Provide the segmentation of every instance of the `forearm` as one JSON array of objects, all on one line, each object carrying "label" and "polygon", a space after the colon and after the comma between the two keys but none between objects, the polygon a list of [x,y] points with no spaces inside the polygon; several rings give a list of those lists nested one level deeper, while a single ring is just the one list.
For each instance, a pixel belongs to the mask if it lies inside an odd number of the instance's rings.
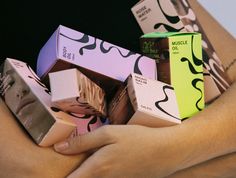
[{"label": "forearm", "polygon": [[185,121],[180,125],[173,127],[173,131],[176,135],[171,139],[173,139],[173,143],[177,144],[176,149],[178,149],[181,158],[181,162],[179,162],[179,169],[183,169],[197,164],[216,157],[219,156],[234,152],[236,151],[236,109],[234,109],[236,102],[235,97],[236,99],[236,84],[233,84],[228,91],[227,91],[219,98],[213,103],[201,112],[192,118]]},{"label": "forearm", "polygon": [[236,177],[236,171],[235,173],[236,167],[236,163],[235,165],[236,159],[236,153],[230,153],[232,154],[225,155],[205,162],[186,169],[180,171],[175,173],[170,176],[167,177],[170,178],[187,178],[191,177],[212,178],[221,178]]},{"label": "forearm", "polygon": [[26,133],[23,130],[17,122],[0,98],[0,118],[1,122],[0,127],[0,145],[1,143],[0,152],[0,178],[9,178],[7,177],[15,178],[21,177],[22,178],[32,178],[30,177],[39,178],[43,177],[46,178],[62,178],[69,174],[75,168],[85,159],[85,155],[70,156],[66,156],[59,154],[55,152],[50,148],[42,148],[36,145]]}]

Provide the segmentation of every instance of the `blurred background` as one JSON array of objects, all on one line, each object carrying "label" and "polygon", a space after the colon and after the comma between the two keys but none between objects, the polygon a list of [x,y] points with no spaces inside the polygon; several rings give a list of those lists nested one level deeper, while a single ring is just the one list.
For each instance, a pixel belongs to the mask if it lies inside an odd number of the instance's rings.
[{"label": "blurred background", "polygon": [[[0,62],[4,60],[7,57],[18,59],[27,62],[35,70],[36,64],[37,56],[41,48],[60,24],[101,39],[122,47],[126,48],[135,52],[139,52],[139,37],[143,34],[135,19],[130,9],[140,0],[110,1],[106,1],[102,0],[98,1],[79,0],[63,1],[56,1],[50,0],[46,1],[42,0],[38,1],[14,0],[1,0],[0,23]],[[236,20],[236,14],[233,8],[236,7],[236,0],[199,0],[200,3],[209,10],[212,15],[216,18],[235,36]]]},{"label": "blurred background", "polygon": [[198,0],[203,7],[208,10],[208,11],[217,21],[223,25],[228,32],[230,32],[236,39],[236,15],[235,11],[236,5],[236,0]]}]

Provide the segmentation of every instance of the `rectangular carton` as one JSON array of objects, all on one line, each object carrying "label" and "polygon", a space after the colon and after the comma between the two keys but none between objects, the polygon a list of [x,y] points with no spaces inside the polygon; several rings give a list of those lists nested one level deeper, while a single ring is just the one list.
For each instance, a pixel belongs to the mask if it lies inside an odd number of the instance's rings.
[{"label": "rectangular carton", "polygon": [[57,142],[65,139],[75,130],[76,126],[72,119],[72,116],[64,112],[57,110],[52,107],[51,98],[48,90],[45,85],[41,83],[39,79],[29,66],[25,63],[17,60],[7,58],[3,64],[1,74],[2,74],[1,83],[1,92],[4,100],[6,104],[14,114],[36,143],[41,146],[50,146]]},{"label": "rectangular carton", "polygon": [[181,119],[187,118],[192,116],[204,108],[204,94],[203,71],[202,51],[201,42],[201,34],[197,33],[192,33],[168,32],[164,33],[155,32],[151,33],[144,34],[140,39],[141,45],[141,49],[144,54],[157,60],[157,64],[158,80],[169,84],[173,86],[175,90]]},{"label": "rectangular carton", "polygon": [[[109,111],[114,111],[109,114],[113,117],[109,118],[112,123],[121,124],[119,123],[136,124],[143,125],[151,127],[161,127],[174,125],[182,123],[179,114],[178,107],[174,90],[172,86],[156,80],[149,79],[143,76],[138,74],[132,73],[127,80],[127,86],[122,89],[119,93],[113,104]],[[116,113],[117,108],[122,108],[117,110],[120,111]],[[119,119],[121,118],[126,118],[123,120]]]},{"label": "rectangular carton", "polygon": [[101,116],[106,116],[106,107],[105,92],[97,85],[77,69],[69,69],[56,72],[49,73],[49,78],[52,100],[53,104],[64,111],[82,114],[96,115]]},{"label": "rectangular carton", "polygon": [[136,53],[132,52],[128,50],[93,37],[71,29],[64,26],[60,25],[40,51],[37,61],[37,72],[38,76],[46,82],[47,78],[49,72],[53,72],[70,68],[79,67],[81,72],[86,74],[89,78],[100,86],[104,89],[109,88],[110,91],[114,86],[116,80],[119,84],[125,80],[131,72],[135,72],[154,79],[156,78],[156,66],[154,60]]},{"label": "rectangular carton", "polygon": [[[195,14],[188,1],[186,0],[142,0],[133,6],[131,10],[135,17],[139,25],[144,33],[159,32],[164,32],[168,31],[173,32],[198,32],[202,34],[203,59],[204,63],[204,68],[208,71],[207,74],[208,79],[205,79],[205,89],[210,91],[205,91],[206,95],[206,103],[210,102],[217,97],[222,93],[230,86],[231,82],[224,69],[222,64],[209,40],[208,39]],[[212,84],[212,80],[214,81]],[[208,78],[211,77],[212,79]],[[207,95],[210,94],[210,96]]]}]

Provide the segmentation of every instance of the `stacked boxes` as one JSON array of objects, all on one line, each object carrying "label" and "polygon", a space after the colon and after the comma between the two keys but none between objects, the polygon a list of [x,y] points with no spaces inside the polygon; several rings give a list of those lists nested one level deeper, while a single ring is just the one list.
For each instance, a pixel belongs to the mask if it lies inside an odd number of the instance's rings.
[{"label": "stacked boxes", "polygon": [[37,66],[37,73],[40,78],[42,78],[45,83],[47,83],[48,73],[71,68],[79,68],[81,72],[85,74],[93,81],[101,87],[106,90],[107,97],[112,96],[112,89],[120,85],[128,76],[132,72],[138,73],[151,78],[156,79],[156,68],[155,61],[149,58],[101,40],[87,35],[60,25],[45,45],[41,50],[38,57]]},{"label": "stacked boxes", "polygon": [[70,112],[82,114],[97,115],[105,117],[106,115],[106,107],[105,92],[98,86],[78,70],[76,69],[69,69],[65,70],[51,73],[49,73],[50,85],[52,98],[52,102],[59,108],[67,112]]},{"label": "stacked boxes", "polygon": [[224,70],[223,66],[207,37],[205,33],[197,19],[189,3],[185,0],[173,0],[169,1],[163,0],[143,0],[138,3],[131,9],[136,19],[144,33],[159,32],[164,32],[168,31],[173,32],[201,32],[202,36],[203,58],[205,71],[208,72],[204,76],[205,83],[206,103],[210,102],[216,98],[230,86],[230,81],[227,75]]},{"label": "stacked boxes", "polygon": [[203,71],[203,66],[201,44],[201,34],[197,33],[180,33],[172,32],[162,33],[154,32],[143,35],[140,40],[141,42],[141,49],[144,54],[150,57],[156,58],[157,62],[158,80],[170,84],[174,87],[176,94],[180,115],[182,119],[190,117],[200,111],[204,108],[204,94]]},{"label": "stacked boxes", "polygon": [[[149,79],[143,76],[138,74],[132,73],[127,80],[127,86],[117,96],[117,98],[114,98],[114,102],[108,112],[111,116],[111,122],[117,124],[125,123],[130,124],[136,124],[143,125],[151,127],[162,127],[180,124],[181,120],[179,114],[178,107],[174,90],[172,86],[156,80]],[[118,111],[113,108],[124,108],[123,110],[119,110],[121,114],[115,113]],[[123,120],[119,119],[123,117]]]},{"label": "stacked boxes", "polygon": [[73,117],[66,113],[61,111],[55,111],[52,105],[51,100],[48,89],[41,83],[39,79],[30,67],[26,63],[16,60],[7,58],[3,65],[1,83],[2,95],[7,105],[37,144],[44,146],[49,146],[57,142],[67,138],[76,127],[75,123],[73,121]]}]

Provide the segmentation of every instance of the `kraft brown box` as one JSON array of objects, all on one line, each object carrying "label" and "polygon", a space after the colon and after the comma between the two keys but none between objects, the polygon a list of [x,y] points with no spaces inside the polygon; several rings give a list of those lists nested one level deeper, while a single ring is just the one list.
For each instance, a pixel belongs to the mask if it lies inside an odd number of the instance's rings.
[{"label": "kraft brown box", "polygon": [[[223,66],[207,36],[204,30],[199,22],[191,5],[188,1],[184,0],[174,0],[170,1],[158,0],[143,0],[133,6],[132,11],[139,25],[144,33],[157,32],[163,32],[167,31],[178,32],[199,32],[202,34],[203,58],[204,62],[204,66],[210,75],[210,76],[206,75],[207,77],[211,77],[215,83],[209,82],[208,84],[209,79],[205,79],[205,89],[212,91],[210,96],[206,96],[206,103],[210,102],[216,98],[222,93],[230,86],[231,82],[228,77]],[[206,90],[205,93],[210,93]],[[216,86],[211,86],[213,84]]]}]

